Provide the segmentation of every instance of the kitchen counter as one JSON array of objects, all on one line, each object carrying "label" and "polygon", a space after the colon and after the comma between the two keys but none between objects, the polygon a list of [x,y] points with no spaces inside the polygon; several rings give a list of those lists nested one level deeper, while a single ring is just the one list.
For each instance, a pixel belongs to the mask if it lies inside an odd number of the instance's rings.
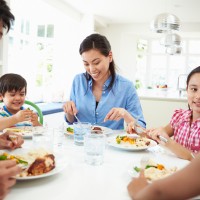
[{"label": "kitchen counter", "polygon": [[187,102],[187,98],[186,93],[182,93],[182,95],[179,95],[179,91],[177,90],[172,90],[165,88],[161,89],[143,89],[137,90],[139,98],[142,100],[154,100],[165,101],[182,102]]},{"label": "kitchen counter", "polygon": [[171,118],[173,114],[176,109],[188,109],[187,97],[184,95],[179,96],[179,91],[175,91],[168,89],[149,89],[145,90],[137,90],[142,108],[144,117],[148,128],[158,127],[166,125],[169,123]]}]

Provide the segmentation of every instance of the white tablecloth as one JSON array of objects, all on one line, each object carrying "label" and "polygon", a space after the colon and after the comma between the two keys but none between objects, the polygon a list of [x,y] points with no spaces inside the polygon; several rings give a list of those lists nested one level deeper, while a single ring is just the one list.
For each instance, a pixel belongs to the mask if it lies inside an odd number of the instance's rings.
[{"label": "white tablecloth", "polygon": [[[93,166],[89,165],[84,162],[84,146],[74,146],[73,139],[68,136],[65,136],[64,145],[62,149],[59,149],[60,153],[65,157],[67,165],[65,169],[59,173],[48,177],[32,180],[17,181],[17,184],[13,187],[8,195],[7,194],[6,200],[36,200],[66,200],[64,199],[72,200],[78,200],[82,199],[87,200],[130,200],[127,190],[127,184],[131,181],[131,177],[128,172],[128,171],[134,162],[139,162],[142,156],[147,155],[151,157],[155,157],[160,160],[165,163],[172,163],[176,166],[181,167],[185,166],[188,162],[177,158],[177,157],[157,146],[144,151],[127,151],[108,146],[106,148],[104,162],[102,166]],[[29,146],[32,141],[27,139],[23,147],[25,148]]]}]

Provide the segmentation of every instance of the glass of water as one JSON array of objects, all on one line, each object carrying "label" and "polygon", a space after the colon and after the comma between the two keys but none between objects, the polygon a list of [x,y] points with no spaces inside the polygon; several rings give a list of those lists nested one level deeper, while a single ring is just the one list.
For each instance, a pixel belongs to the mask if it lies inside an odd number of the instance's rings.
[{"label": "glass of water", "polygon": [[53,148],[53,129],[45,128],[44,128],[40,130],[33,131],[33,135],[32,138],[33,144],[35,148],[43,148],[47,150],[51,150],[52,152]]},{"label": "glass of water", "polygon": [[92,165],[99,165],[103,164],[104,159],[105,143],[105,135],[101,133],[91,133],[93,132],[86,134],[84,137],[84,158],[86,163]]},{"label": "glass of water", "polygon": [[91,123],[87,122],[75,122],[73,123],[74,133],[74,144],[76,145],[80,145],[80,146],[84,144],[84,135],[90,132],[91,130]]}]

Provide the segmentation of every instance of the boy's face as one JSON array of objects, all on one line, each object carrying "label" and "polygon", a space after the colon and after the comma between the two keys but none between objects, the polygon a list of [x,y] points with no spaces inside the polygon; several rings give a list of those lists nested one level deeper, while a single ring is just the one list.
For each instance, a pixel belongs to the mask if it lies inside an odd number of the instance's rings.
[{"label": "boy's face", "polygon": [[9,112],[11,112],[13,114],[17,113],[20,109],[21,107],[24,103],[26,95],[25,92],[25,88],[24,88],[20,91],[16,91],[14,90],[9,92],[7,91],[4,96],[1,95],[0,97],[3,101]]}]

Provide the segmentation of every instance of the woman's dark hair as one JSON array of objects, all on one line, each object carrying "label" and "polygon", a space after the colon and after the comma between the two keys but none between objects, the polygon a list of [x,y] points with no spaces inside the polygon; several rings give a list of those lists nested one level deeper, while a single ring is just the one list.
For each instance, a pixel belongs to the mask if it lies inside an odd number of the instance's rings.
[{"label": "woman's dark hair", "polygon": [[198,73],[200,73],[200,66],[198,66],[198,67],[192,70],[187,77],[186,84],[188,89],[188,85],[191,78],[193,74]]},{"label": "woman's dark hair", "polygon": [[6,2],[7,1],[1,0],[0,1],[0,21],[4,22],[3,23],[3,27],[6,28],[7,28],[7,33],[10,30],[11,24],[12,23],[14,22],[15,18],[13,14],[11,12],[9,7]]},{"label": "woman's dark hair", "polygon": [[24,87],[25,89],[25,94],[27,91],[27,83],[25,79],[21,76],[17,74],[11,73],[7,73],[0,77],[0,93],[3,97],[4,96],[6,92],[10,92],[14,90],[17,91],[21,91]]},{"label": "woman's dark hair", "polygon": [[[111,46],[109,42],[105,36],[98,34],[92,34],[90,35],[84,39],[80,45],[79,52],[81,56],[83,53],[92,49],[98,50],[100,53],[106,57],[110,55],[109,54],[111,50]],[[115,64],[113,58],[111,63],[110,61],[109,69],[111,74],[111,81],[107,89],[111,89],[114,83],[116,75],[116,69]],[[87,80],[90,80],[92,78],[86,71],[85,76]]]}]

